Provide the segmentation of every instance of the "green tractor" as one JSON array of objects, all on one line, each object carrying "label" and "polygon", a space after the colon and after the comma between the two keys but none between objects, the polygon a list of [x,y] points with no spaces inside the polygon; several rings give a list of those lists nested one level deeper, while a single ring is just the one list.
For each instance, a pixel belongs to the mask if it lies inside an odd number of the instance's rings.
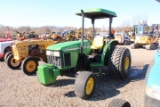
[{"label": "green tractor", "polygon": [[113,17],[117,17],[116,13],[111,11],[99,8],[94,8],[96,9],[81,10],[81,12],[75,14],[81,16],[82,16],[82,36],[80,40],[62,43],[57,44],[49,46],[46,51],[48,63],[40,66],[38,66],[38,78],[40,83],[44,85],[47,85],[55,83],[57,76],[66,74],[67,73],[72,72],[76,74],[75,85],[75,94],[79,97],[83,99],[88,99],[93,94],[95,87],[96,83],[96,79],[95,77],[101,74],[111,74],[111,76],[121,79],[123,79],[127,78],[129,70],[130,70],[131,62],[131,55],[129,49],[128,49],[124,47],[117,47],[118,41],[110,41],[112,40],[106,41],[103,36],[95,36],[92,42],[84,38],[84,17],[91,19],[92,25],[94,30],[94,23],[95,19],[109,18],[109,31],[111,31],[111,25]]}]

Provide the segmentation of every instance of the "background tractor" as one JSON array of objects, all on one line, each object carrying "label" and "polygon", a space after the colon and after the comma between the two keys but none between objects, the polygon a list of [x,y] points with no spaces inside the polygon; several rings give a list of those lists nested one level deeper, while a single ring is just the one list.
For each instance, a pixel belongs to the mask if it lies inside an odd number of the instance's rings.
[{"label": "background tractor", "polygon": [[[82,16],[82,32],[81,39],[77,41],[73,41],[69,42],[61,43],[49,46],[46,50],[47,58],[48,63],[44,64],[45,65],[38,66],[38,78],[40,83],[44,85],[47,85],[55,83],[57,76],[66,74],[70,72],[77,74],[76,76],[75,85],[75,94],[79,97],[83,99],[87,99],[93,94],[96,83],[95,76],[102,74],[107,74],[108,71],[110,75],[114,77],[123,79],[127,78],[129,70],[130,70],[131,62],[131,55],[129,49],[122,47],[115,46],[119,43],[116,41],[105,41],[105,38],[102,36],[96,36],[92,41],[92,45],[89,40],[84,40],[84,17],[91,19],[92,25],[92,31],[94,31],[94,23],[95,19],[98,19],[109,18],[109,31],[111,31],[111,25],[113,17],[117,16],[115,12],[112,11],[99,8],[93,8],[95,9],[82,10],[78,13],[75,14],[81,16]],[[106,68],[104,71],[104,67]]]},{"label": "background tractor", "polygon": [[[44,59],[42,60],[46,61],[46,52],[45,50],[49,45],[54,44],[61,42],[62,42],[66,41],[62,39],[58,39],[57,41],[51,40],[53,39],[48,39],[44,40],[40,39],[42,40],[29,40],[19,41],[12,43],[11,48],[12,48],[12,52],[9,52],[5,55],[7,66],[12,69],[16,69],[20,68],[20,65],[22,70],[25,74],[29,75],[33,74],[37,71],[38,61],[40,59]],[[22,67],[21,65],[22,62]]]},{"label": "background tractor", "polygon": [[[145,24],[141,24],[143,25],[135,25],[134,28],[135,39],[134,44],[131,44],[131,48],[137,48],[141,47],[141,48],[143,47],[147,49],[157,49],[158,43],[159,42],[155,41],[155,36],[154,38],[155,32],[156,28],[157,29],[155,25],[157,24],[153,24],[150,33],[149,30],[149,26]],[[157,26],[158,28],[158,25]]]},{"label": "background tractor", "polygon": [[7,32],[7,38],[10,38],[8,39],[3,39],[3,41],[0,41],[0,59],[2,60],[6,60],[6,57],[7,53],[11,53],[11,47],[10,47],[12,43],[16,42],[17,41],[21,41],[25,39],[24,36],[25,33],[21,33],[17,31],[16,30],[16,34],[14,38],[11,38]]},{"label": "background tractor", "polygon": [[77,39],[75,33],[75,31],[73,30],[67,30],[65,34],[64,35],[65,40],[70,41],[78,40]]}]

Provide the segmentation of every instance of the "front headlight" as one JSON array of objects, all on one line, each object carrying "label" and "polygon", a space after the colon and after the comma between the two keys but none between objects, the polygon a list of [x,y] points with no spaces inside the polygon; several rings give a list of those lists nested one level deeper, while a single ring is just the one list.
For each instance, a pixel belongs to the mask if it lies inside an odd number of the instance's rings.
[{"label": "front headlight", "polygon": [[146,86],[145,92],[146,94],[147,95],[152,98],[159,100],[160,100],[160,90],[158,89],[151,88]]},{"label": "front headlight", "polygon": [[60,57],[60,52],[56,51],[46,51],[46,55],[48,55]]}]

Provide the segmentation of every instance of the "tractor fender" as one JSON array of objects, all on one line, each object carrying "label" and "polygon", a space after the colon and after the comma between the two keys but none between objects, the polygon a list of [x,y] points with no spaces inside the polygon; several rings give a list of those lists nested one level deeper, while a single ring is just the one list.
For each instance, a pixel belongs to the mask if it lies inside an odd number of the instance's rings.
[{"label": "tractor fender", "polygon": [[0,42],[0,58],[3,58],[5,54],[5,52],[8,50],[6,49],[11,49],[10,46],[13,42],[16,42],[14,41],[7,41],[5,42]]},{"label": "tractor fender", "polygon": [[40,83],[46,85],[52,84],[56,82],[57,75],[58,77],[60,75],[60,71],[55,65],[51,64],[45,64],[43,65],[38,66],[38,78]]},{"label": "tractor fender", "polygon": [[5,42],[0,42],[0,52],[3,53],[4,53],[4,52],[6,48],[7,47],[8,47],[14,42],[16,41],[7,41]]},{"label": "tractor fender", "polygon": [[9,46],[4,49],[4,53],[9,52],[7,51],[11,51],[11,47]]},{"label": "tractor fender", "polygon": [[11,51],[11,47],[9,46],[8,46],[4,48],[0,48],[1,49],[0,54],[0,58],[3,58],[8,51]]},{"label": "tractor fender", "polygon": [[107,64],[108,66],[108,60],[111,55],[111,54],[116,46],[119,44],[118,41],[111,41],[105,45],[102,53],[102,56],[101,59],[102,57],[101,61],[103,62],[100,62],[106,66]]}]

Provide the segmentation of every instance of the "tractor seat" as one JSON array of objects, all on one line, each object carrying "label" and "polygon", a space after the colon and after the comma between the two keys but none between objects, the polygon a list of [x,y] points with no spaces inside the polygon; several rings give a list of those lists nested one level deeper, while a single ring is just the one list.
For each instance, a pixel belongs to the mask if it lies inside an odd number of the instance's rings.
[{"label": "tractor seat", "polygon": [[91,47],[92,51],[93,50],[101,49],[103,47],[104,43],[104,37],[100,36],[95,36],[95,39],[94,37]]}]

